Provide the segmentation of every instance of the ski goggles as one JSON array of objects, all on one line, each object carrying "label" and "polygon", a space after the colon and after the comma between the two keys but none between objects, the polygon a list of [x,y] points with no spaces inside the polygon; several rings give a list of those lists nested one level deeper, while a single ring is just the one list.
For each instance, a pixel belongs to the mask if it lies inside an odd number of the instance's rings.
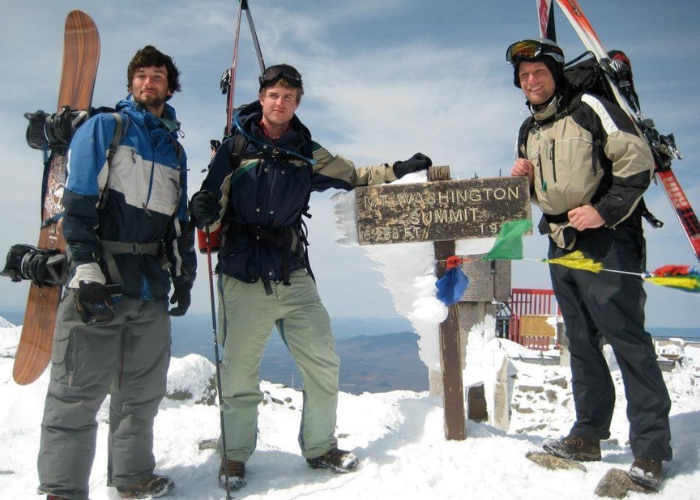
[{"label": "ski goggles", "polygon": [[273,85],[278,81],[283,78],[295,87],[302,87],[302,78],[299,72],[292,66],[284,64],[268,67],[263,74],[259,77],[260,89]]},{"label": "ski goggles", "polygon": [[548,56],[554,59],[555,61],[563,64],[565,62],[563,50],[551,42],[547,43],[546,41],[533,39],[528,39],[513,43],[508,48],[506,52],[506,61],[513,65],[518,64],[524,60],[530,60],[535,59],[541,56]]}]

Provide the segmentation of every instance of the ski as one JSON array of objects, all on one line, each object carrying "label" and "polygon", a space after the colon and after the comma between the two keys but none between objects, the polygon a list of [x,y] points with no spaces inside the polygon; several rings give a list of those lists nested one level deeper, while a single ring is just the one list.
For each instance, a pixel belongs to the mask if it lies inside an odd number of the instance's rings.
[{"label": "ski", "polygon": [[227,95],[226,118],[226,125],[224,131],[224,137],[232,136],[233,128],[232,120],[235,109],[234,102],[234,96],[238,58],[238,54],[242,16],[243,12],[245,11],[262,76],[265,70],[265,66],[259,42],[247,0],[240,0],[235,32],[233,55],[233,59],[231,67],[224,72],[220,83],[220,87],[223,94]]},{"label": "ski", "polygon": [[540,34],[541,38],[546,38],[556,42],[556,31],[554,17],[554,3],[550,0],[536,0]]},{"label": "ski", "polygon": [[[223,137],[225,139],[233,134],[233,117],[235,110],[234,100],[240,36],[242,17],[245,12],[260,70],[262,76],[266,68],[252,16],[247,0],[240,0],[235,30],[232,65],[223,72],[220,82],[221,93],[227,96],[226,113],[226,122]],[[220,247],[221,234],[224,228],[220,227],[208,235],[202,230],[197,228],[197,243],[200,253],[217,252]],[[212,159],[221,143],[218,139],[210,140]],[[208,168],[202,171],[206,172]]]},{"label": "ski", "polygon": [[[599,38],[576,0],[556,0],[586,48],[596,59],[608,84],[612,91],[617,102],[628,114],[641,130],[652,151],[655,161],[655,175],[663,188],[672,206],[696,257],[700,262],[700,222],[697,216],[671,168],[671,164],[674,159],[683,159],[676,146],[673,134],[663,136],[656,130],[652,120],[643,118],[631,84],[631,79],[626,79],[623,74],[617,72]],[[548,0],[537,0],[541,34],[550,32],[549,20],[542,14],[543,6]],[[553,16],[551,16],[551,33],[554,34]]]},{"label": "ski", "polygon": [[[75,10],[69,13],[65,21],[63,62],[58,101],[58,111],[67,106],[73,109],[86,109],[90,108],[100,53],[100,38],[95,24],[87,13]],[[21,335],[13,368],[13,378],[20,386],[32,383],[44,372],[51,358],[55,321],[62,290],[61,286],[38,286],[32,282],[29,292]],[[66,165],[67,161],[66,151],[52,151],[49,160],[45,163],[42,190],[41,226],[37,248],[44,250],[55,250],[65,253],[66,243],[62,233],[62,197],[67,175]]]}]

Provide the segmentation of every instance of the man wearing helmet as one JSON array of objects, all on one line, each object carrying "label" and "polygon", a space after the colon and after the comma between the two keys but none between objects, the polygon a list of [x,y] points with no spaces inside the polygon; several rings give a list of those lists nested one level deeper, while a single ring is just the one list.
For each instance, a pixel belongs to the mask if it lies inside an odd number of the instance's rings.
[{"label": "man wearing helmet", "polygon": [[530,39],[514,43],[508,49],[506,58],[514,67],[514,84],[523,90],[532,116],[525,121],[518,136],[517,157],[510,175],[529,177],[533,201],[544,212],[539,227],[541,233],[550,235],[549,258],[557,258],[578,251],[609,268],[630,273],[595,273],[554,265],[549,266],[553,288],[563,317],[569,342],[576,420],[567,437],[546,440],[542,448],[551,455],[577,460],[600,460],[600,441],[609,438],[615,399],[614,387],[605,358],[600,348],[601,338],[613,348],[625,386],[630,432],[630,444],[635,459],[629,475],[636,483],[657,490],[662,478],[662,461],[672,459],[669,424],[670,399],[659,368],[650,334],[644,330],[644,307],[646,296],[639,274],[645,270],[645,244],[641,222],[643,194],[651,182],[654,165],[651,152],[636,126],[621,108],[599,97],[586,93],[577,93],[564,76],[564,53],[554,42],[546,39]]}]

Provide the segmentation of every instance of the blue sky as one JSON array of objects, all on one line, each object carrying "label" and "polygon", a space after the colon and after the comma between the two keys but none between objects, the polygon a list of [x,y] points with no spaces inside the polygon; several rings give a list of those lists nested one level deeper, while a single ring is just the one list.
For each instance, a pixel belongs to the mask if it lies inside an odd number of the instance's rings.
[{"label": "blue sky", "polygon": [[[450,165],[453,178],[493,177],[510,172],[516,132],[526,113],[522,93],[512,85],[512,70],[504,59],[505,48],[513,41],[538,35],[535,0],[476,2],[397,0],[313,1],[249,0],[266,64],[291,63],[303,74],[306,93],[298,113],[319,143],[361,165],[406,159],[419,150],[431,156],[435,164]],[[41,154],[25,145],[26,111],[55,111],[62,56],[63,22],[70,9],[86,10],[96,22],[102,39],[102,53],[93,104],[111,106],[126,95],[126,66],[135,52],[148,43],[173,56],[182,71],[183,91],[172,99],[186,134],[183,140],[190,162],[190,193],[198,190],[209,155],[209,139],[220,138],[225,124],[225,98],[219,92],[219,76],[231,64],[237,1],[140,0],[6,0],[0,24],[0,48],[4,69],[0,87],[0,167],[5,179],[0,185],[0,253],[15,243],[36,243],[38,237]],[[581,0],[581,4],[607,49],[623,49],[631,59],[644,116],[653,118],[662,133],[674,132],[686,159],[675,164],[675,171],[695,209],[700,211],[700,141],[698,137],[699,98],[696,89],[700,76],[700,10],[695,2]],[[333,207],[329,193],[312,196],[311,259],[322,297],[332,316],[396,317],[391,295],[381,284],[383,278],[361,248],[335,245]],[[697,264],[660,186],[652,186],[646,197],[650,209],[667,224],[662,230],[647,229],[649,270],[667,264]],[[648,325],[695,327],[696,296],[648,285]],[[243,21],[235,104],[254,101],[258,68],[245,19]],[[549,288],[548,269],[543,263],[513,262],[513,287]],[[23,307],[28,287],[0,279],[0,309]],[[561,11],[556,10],[559,42],[570,59],[584,50]],[[192,309],[203,313],[209,308],[205,263],[202,258]],[[525,239],[526,257],[545,258],[546,238],[535,234]]]}]

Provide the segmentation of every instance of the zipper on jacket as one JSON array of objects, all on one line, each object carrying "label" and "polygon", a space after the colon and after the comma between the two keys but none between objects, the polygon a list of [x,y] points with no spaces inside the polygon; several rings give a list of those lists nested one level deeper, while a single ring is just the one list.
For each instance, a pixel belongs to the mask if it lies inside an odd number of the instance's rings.
[{"label": "zipper on jacket", "polygon": [[541,154],[538,150],[537,159],[537,166],[539,170],[540,174],[541,182],[541,191],[544,193],[548,192],[547,191],[547,184],[545,179],[544,176],[541,158]]},{"label": "zipper on jacket", "polygon": [[593,144],[592,153],[591,164],[592,174],[594,177],[597,173],[598,158],[599,150],[599,146],[597,142],[593,140],[592,146]]},{"label": "zipper on jacket", "polygon": [[554,139],[550,139],[550,160],[552,167],[552,174],[553,180],[556,184],[557,177],[556,179],[556,171],[555,150],[555,141]]},{"label": "zipper on jacket", "polygon": [[153,147],[153,158],[151,165],[151,169],[149,177],[149,184],[147,196],[146,201],[141,205],[149,219],[152,219],[152,215],[148,207],[152,193],[155,174],[155,159],[156,149],[157,148]]}]

